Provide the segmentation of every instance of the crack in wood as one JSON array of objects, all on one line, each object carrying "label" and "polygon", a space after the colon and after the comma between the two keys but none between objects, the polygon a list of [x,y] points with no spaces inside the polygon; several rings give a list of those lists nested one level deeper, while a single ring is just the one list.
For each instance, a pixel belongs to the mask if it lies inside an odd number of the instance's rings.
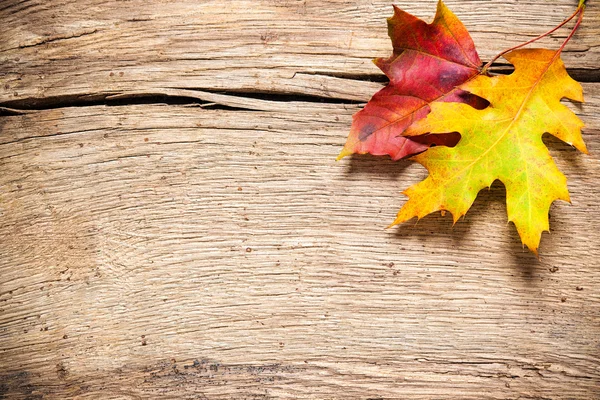
[{"label": "crack in wood", "polygon": [[78,107],[89,107],[101,105],[112,106],[149,105],[154,104],[177,105],[195,105],[204,108],[231,110],[250,110],[243,107],[230,106],[213,102],[202,101],[196,97],[173,95],[157,92],[151,93],[104,94],[94,94],[72,95],[56,96],[44,98],[28,98],[0,103],[0,116],[7,116],[23,114],[34,111],[38,111],[61,108]]},{"label": "crack in wood", "polygon": [[[362,103],[354,100],[332,97],[327,94],[305,94],[271,91],[261,91],[217,90],[202,88],[167,87],[149,90],[120,92],[69,94],[46,97],[30,97],[0,102],[0,116],[6,116],[22,114],[31,111],[36,111],[59,108],[97,106],[95,105],[121,106],[145,104],[186,105],[198,106],[204,108],[245,111],[282,111],[286,104],[294,102],[328,104],[355,105]],[[306,75],[330,77],[354,81],[387,83],[387,77],[383,75],[368,74],[362,75],[342,74],[326,72],[295,72],[292,78],[299,74]],[[568,69],[569,74],[576,80],[580,82],[600,82],[600,70],[579,69]],[[515,70],[510,64],[502,63],[495,63],[489,70],[495,74],[504,75],[511,74]]]},{"label": "crack in wood", "polygon": [[20,44],[19,46],[2,50],[2,52],[7,52],[12,50],[28,48],[34,47],[42,45],[59,41],[72,39],[79,38],[85,36],[94,34],[98,32],[98,29],[91,29],[93,30],[88,30],[71,34],[72,35],[68,35],[49,37],[45,37],[31,43],[24,44]]},{"label": "crack in wood", "polygon": [[358,102],[311,95],[299,95],[279,93],[218,91],[194,89],[167,88],[148,91],[115,93],[80,94],[55,96],[44,98],[28,98],[8,101],[0,103],[0,116],[16,115],[32,111],[71,107],[85,107],[101,105],[114,106],[124,106],[146,104],[188,105],[196,105],[203,108],[244,111],[283,111],[287,104],[292,102],[351,105],[357,104]]}]

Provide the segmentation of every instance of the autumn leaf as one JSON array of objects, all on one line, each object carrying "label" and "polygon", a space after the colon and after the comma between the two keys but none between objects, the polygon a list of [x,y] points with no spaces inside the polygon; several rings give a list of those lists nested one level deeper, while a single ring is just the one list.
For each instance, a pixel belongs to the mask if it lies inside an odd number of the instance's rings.
[{"label": "autumn leaf", "polygon": [[547,132],[587,153],[581,134],[582,123],[576,115],[560,103],[561,97],[583,102],[582,86],[569,77],[559,56],[560,52],[542,49],[515,50],[503,56],[516,67],[512,75],[491,77],[481,75],[461,86],[465,90],[487,99],[491,105],[483,110],[477,110],[465,104],[455,103],[433,103],[431,113],[406,131],[406,135],[457,131],[463,136],[455,148],[435,147],[413,158],[427,168],[429,175],[425,180],[411,187],[404,192],[409,198],[398,214],[393,224],[398,224],[415,217],[419,218],[439,210],[451,212],[455,222],[467,212],[481,189],[488,187],[498,178],[506,187],[508,220],[514,223],[524,244],[536,254],[542,232],[549,230],[548,215],[549,207],[554,200],[570,201],[565,176],[558,170],[542,140],[542,135]]},{"label": "autumn leaf", "polygon": [[393,44],[393,55],[387,59],[380,58],[373,61],[386,74],[390,81],[388,85],[373,96],[364,109],[355,114],[348,140],[337,159],[354,153],[380,155],[389,155],[395,160],[424,151],[431,143],[453,145],[457,143],[458,135],[425,137],[418,140],[409,139],[399,135],[414,122],[426,116],[430,110],[430,103],[435,101],[456,102],[466,102],[477,108],[483,108],[488,104],[481,99],[455,88],[479,73],[481,62],[469,33],[461,22],[440,0],[437,7],[436,15],[432,23],[428,24],[416,17],[394,6],[394,16],[388,19],[388,32]]}]

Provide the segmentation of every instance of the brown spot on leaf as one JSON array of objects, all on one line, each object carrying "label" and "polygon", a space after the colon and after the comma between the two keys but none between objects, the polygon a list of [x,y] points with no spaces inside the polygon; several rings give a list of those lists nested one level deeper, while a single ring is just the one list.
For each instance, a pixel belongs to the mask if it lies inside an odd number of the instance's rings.
[{"label": "brown spot on leaf", "polygon": [[360,141],[364,141],[368,139],[373,133],[376,129],[376,126],[372,124],[365,124],[361,129],[359,134],[358,137]]}]

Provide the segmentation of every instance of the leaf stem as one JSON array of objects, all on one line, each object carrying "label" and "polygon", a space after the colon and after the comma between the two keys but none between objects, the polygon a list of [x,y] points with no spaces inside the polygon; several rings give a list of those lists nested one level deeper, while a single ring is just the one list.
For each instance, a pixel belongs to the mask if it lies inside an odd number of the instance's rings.
[{"label": "leaf stem", "polygon": [[585,1],[587,0],[580,0],[580,4],[578,8],[577,12],[579,12],[579,16],[571,32],[565,40],[557,52],[560,53],[564,49],[566,45],[573,36],[580,25],[582,21],[584,13],[585,7]]},{"label": "leaf stem", "polygon": [[572,31],[564,42],[559,49],[557,53],[560,53],[564,48],[567,43],[572,37],[579,26],[583,17],[585,6],[585,2],[588,0],[579,0],[579,4],[577,8],[573,14],[557,26],[543,34],[536,37],[524,43],[515,46],[503,51],[497,55],[482,68],[481,74],[487,74],[487,71],[494,62],[502,56],[512,51],[532,43],[542,38],[551,34],[566,24],[578,15],[580,15]]}]

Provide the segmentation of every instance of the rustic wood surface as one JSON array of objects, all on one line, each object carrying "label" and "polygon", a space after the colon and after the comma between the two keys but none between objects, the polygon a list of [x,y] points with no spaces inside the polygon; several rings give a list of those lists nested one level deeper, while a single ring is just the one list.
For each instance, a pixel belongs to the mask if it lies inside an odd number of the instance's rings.
[{"label": "rustic wood surface", "polygon": [[[399,191],[425,177],[426,172],[415,163],[357,156],[334,162],[347,134],[352,116],[385,81],[369,59],[390,53],[384,18],[391,15],[390,1],[307,0],[236,1],[0,0],[0,266],[0,399],[148,399],[293,399],[589,399],[600,398],[600,178],[600,6],[590,0],[585,20],[563,57],[572,75],[584,82],[586,104],[568,104],[586,124],[583,134],[591,154],[585,155],[550,137],[545,140],[569,182],[572,204],[556,202],[551,209],[551,234],[543,234],[539,260],[523,249],[513,225],[506,223],[503,186],[499,184],[482,193],[464,220],[452,227],[450,216],[431,215],[419,222],[385,230],[405,200]],[[483,59],[551,28],[573,11],[577,1],[456,0],[446,2],[471,31]],[[400,7],[429,20],[435,9],[435,0],[397,3]],[[565,28],[542,44],[557,47],[569,31]]]}]

